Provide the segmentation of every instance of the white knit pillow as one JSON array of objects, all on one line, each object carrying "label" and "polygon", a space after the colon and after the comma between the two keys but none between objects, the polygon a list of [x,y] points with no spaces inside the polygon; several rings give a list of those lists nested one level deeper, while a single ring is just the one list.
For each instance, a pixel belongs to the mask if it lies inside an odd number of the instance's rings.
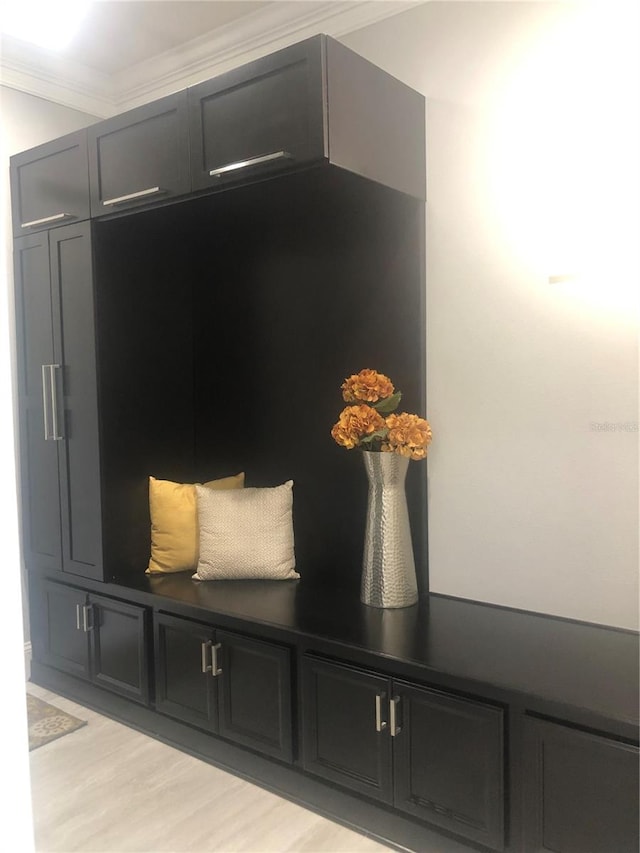
[{"label": "white knit pillow", "polygon": [[292,514],[293,496],[293,480],[273,488],[248,488],[222,492],[196,485],[200,540],[197,570],[193,577],[197,580],[238,579],[295,579],[300,577],[295,568],[294,540]]}]

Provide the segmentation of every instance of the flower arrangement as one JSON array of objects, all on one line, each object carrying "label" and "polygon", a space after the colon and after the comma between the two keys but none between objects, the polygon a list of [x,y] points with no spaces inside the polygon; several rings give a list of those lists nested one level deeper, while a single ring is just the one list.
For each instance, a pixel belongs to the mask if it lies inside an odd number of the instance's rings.
[{"label": "flower arrangement", "polygon": [[346,379],[341,387],[344,401],[350,404],[344,408],[330,433],[338,444],[348,449],[359,448],[363,450],[377,452],[391,452],[416,460],[424,459],[427,455],[428,446],[433,438],[429,422],[413,413],[395,413],[403,394],[396,390],[389,377],[370,369],[364,369]]}]

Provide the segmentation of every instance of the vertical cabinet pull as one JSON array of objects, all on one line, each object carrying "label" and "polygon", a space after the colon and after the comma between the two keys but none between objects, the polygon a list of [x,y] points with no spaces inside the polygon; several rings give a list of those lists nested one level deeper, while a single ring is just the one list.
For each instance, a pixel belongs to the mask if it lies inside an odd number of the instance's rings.
[{"label": "vertical cabinet pull", "polygon": [[222,674],[222,670],[218,665],[218,652],[221,648],[221,643],[211,645],[211,671],[213,678],[221,674]]},{"label": "vertical cabinet pull", "polygon": [[48,408],[49,402],[47,392],[47,372],[49,365],[42,364],[42,380],[43,402],[44,435],[44,440],[46,441],[50,440],[50,429],[48,413]]},{"label": "vertical cabinet pull", "polygon": [[397,711],[400,701],[400,696],[395,696],[390,699],[389,714],[389,719],[390,733],[393,738],[401,732],[401,727],[397,723]]},{"label": "vertical cabinet pull", "polygon": [[82,608],[83,631],[87,633],[93,629],[93,617],[92,606],[84,604]]},{"label": "vertical cabinet pull", "polygon": [[201,643],[201,669],[202,673],[206,673],[212,670],[211,664],[207,664],[208,655],[208,651],[212,645],[212,641],[210,640]]},{"label": "vertical cabinet pull", "polygon": [[50,379],[51,401],[52,412],[53,432],[50,438],[55,441],[59,441],[63,439],[63,435],[59,431],[59,418],[57,394],[57,383],[55,370],[60,369],[61,365],[57,364],[48,365],[50,372]]},{"label": "vertical cabinet pull", "polygon": [[76,626],[77,630],[81,630],[81,606],[80,604],[76,604]]},{"label": "vertical cabinet pull", "polygon": [[387,726],[387,722],[384,720],[382,720],[382,701],[386,698],[386,694],[377,694],[375,697],[375,710],[376,732],[382,732]]},{"label": "vertical cabinet pull", "polygon": [[[62,366],[58,364],[42,364],[42,373],[43,407],[44,431],[44,437],[45,441],[59,441],[63,439],[63,435],[59,430],[60,419],[58,409],[57,381],[55,371]],[[47,373],[48,375],[49,389],[47,394]]]}]

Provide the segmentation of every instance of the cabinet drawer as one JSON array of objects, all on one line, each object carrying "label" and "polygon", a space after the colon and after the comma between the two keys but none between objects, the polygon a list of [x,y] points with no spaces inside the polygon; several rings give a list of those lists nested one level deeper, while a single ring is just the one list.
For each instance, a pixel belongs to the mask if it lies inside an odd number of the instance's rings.
[{"label": "cabinet drawer", "polygon": [[128,112],[89,128],[89,152],[92,216],[99,216],[153,203],[168,197],[189,192],[187,93],[183,91]]},{"label": "cabinet drawer", "polygon": [[639,752],[637,747],[598,735],[530,717],[526,721],[525,767],[527,780],[524,805],[526,853],[627,853],[637,853],[639,846],[639,792],[638,788]]},{"label": "cabinet drawer", "polygon": [[10,169],[11,178],[13,230],[15,237],[73,221],[87,219],[89,215],[89,185],[87,147],[87,130],[81,130],[12,157]]},{"label": "cabinet drawer", "polygon": [[317,36],[246,65],[189,89],[189,100],[191,135],[191,168],[193,189],[202,189],[235,181],[250,179],[320,159],[325,156],[323,75],[322,70],[322,38]]}]

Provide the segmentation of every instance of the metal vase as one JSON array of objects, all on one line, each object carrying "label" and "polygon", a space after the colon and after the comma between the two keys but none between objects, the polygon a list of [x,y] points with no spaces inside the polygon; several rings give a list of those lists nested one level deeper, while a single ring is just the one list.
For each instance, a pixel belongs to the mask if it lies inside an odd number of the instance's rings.
[{"label": "metal vase", "polygon": [[369,487],[361,588],[361,601],[367,605],[385,608],[399,608],[415,604],[418,599],[416,576],[405,488],[405,479],[410,459],[391,452],[365,452],[363,458],[369,482]]}]

